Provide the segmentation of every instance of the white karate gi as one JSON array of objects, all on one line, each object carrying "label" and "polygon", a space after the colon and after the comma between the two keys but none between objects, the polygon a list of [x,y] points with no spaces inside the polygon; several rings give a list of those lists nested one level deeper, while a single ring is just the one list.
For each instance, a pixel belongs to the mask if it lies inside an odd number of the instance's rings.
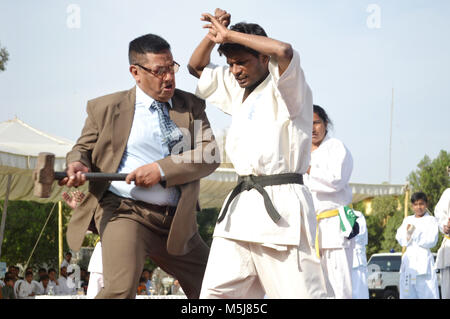
[{"label": "white karate gi", "polygon": [[89,277],[89,282],[87,292],[86,294],[88,299],[93,299],[100,291],[104,286],[103,279],[102,254],[101,243],[102,242],[98,241],[91,256],[88,267]]},{"label": "white karate gi", "polygon": [[42,282],[37,282],[36,287],[36,294],[39,295],[47,295],[49,291],[49,287],[51,287],[50,284],[50,280],[46,288],[45,289]]},{"label": "white karate gi", "polygon": [[[324,281],[319,261],[314,255],[314,243],[316,222],[310,193],[304,185],[293,184],[264,187],[281,218],[276,224],[267,213],[263,198],[257,190],[244,191],[234,198],[224,220],[217,224],[202,287],[201,298],[226,297],[263,298],[265,291],[270,298],[324,298]],[[232,123],[227,135],[226,151],[238,175],[271,175],[285,173],[305,173],[309,165],[312,127],[312,93],[305,80],[298,53],[294,50],[294,55],[287,70],[280,76],[277,62],[272,58],[269,63],[269,76],[242,102],[244,89],[240,87],[227,66],[220,67],[210,64],[203,71],[195,94],[232,116]]]},{"label": "white karate gi", "polygon": [[434,214],[438,222],[438,225],[440,230],[444,236],[442,243],[437,253],[436,264],[436,268],[440,270],[441,282],[441,295],[442,299],[450,299],[450,234],[444,234],[443,226],[447,224],[450,217],[450,188],[447,188],[441,196],[440,200],[435,207]]},{"label": "white karate gi", "polygon": [[367,260],[366,253],[366,246],[368,243],[368,234],[366,221],[364,215],[360,212],[354,210],[355,215],[358,217],[357,220],[359,227],[359,233],[354,239],[355,245],[353,251],[352,283],[352,293],[353,299],[369,299],[368,280]]},{"label": "white karate gi", "polygon": [[[353,161],[351,153],[340,140],[331,137],[327,134],[318,148],[311,153],[311,166],[310,173],[305,176],[305,184],[310,190],[312,194],[314,202],[314,207],[317,215],[323,212],[336,209],[342,206],[351,204],[352,200],[352,193],[349,182],[353,168]],[[318,237],[320,250],[321,262],[325,275],[328,296],[340,299],[352,299],[352,285],[351,276],[353,254],[354,240],[349,240],[341,233],[339,216],[335,216],[319,220],[319,233]]]},{"label": "white karate gi", "polygon": [[[396,238],[400,245],[407,248],[403,256],[400,271],[400,299],[439,299],[438,283],[434,259],[430,249],[436,245],[438,238],[438,226],[436,218],[427,213],[422,217],[418,218],[413,215],[406,217],[399,228],[397,229]],[[408,241],[407,226],[409,224],[414,226],[415,228],[411,236]]]},{"label": "white karate gi", "polygon": [[75,295],[76,293],[76,287],[69,287],[67,284],[67,280],[65,277],[61,276],[58,279],[59,287],[58,291],[58,295]]},{"label": "white karate gi", "polygon": [[29,295],[33,293],[36,294],[36,286],[33,282],[29,283],[25,280],[22,280],[19,284],[17,288],[17,295],[18,299],[34,299],[34,297]]}]

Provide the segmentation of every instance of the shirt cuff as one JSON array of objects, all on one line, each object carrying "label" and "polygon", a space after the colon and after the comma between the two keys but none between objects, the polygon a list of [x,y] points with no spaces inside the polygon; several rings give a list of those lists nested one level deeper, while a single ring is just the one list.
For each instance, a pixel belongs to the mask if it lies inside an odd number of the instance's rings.
[{"label": "shirt cuff", "polygon": [[161,181],[165,181],[166,180],[164,172],[161,168],[161,166],[157,163],[156,163],[158,166],[160,171],[161,177]]}]

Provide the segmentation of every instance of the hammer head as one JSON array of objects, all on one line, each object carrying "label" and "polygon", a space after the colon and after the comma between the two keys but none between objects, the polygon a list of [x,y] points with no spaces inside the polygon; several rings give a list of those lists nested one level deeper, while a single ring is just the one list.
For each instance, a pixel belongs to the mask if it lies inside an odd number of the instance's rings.
[{"label": "hammer head", "polygon": [[34,185],[34,196],[41,198],[49,198],[51,191],[51,187],[53,183],[54,179],[54,167],[55,155],[52,153],[43,152],[38,154],[37,162],[36,167],[33,173]]}]

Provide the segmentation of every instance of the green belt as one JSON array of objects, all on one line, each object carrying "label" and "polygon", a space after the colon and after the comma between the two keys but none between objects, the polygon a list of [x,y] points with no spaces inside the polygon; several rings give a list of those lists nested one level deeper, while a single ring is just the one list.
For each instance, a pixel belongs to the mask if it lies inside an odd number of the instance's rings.
[{"label": "green belt", "polygon": [[244,191],[248,191],[255,188],[263,197],[266,210],[269,215],[274,222],[277,223],[281,217],[274,207],[267,193],[264,188],[265,186],[269,186],[287,184],[303,184],[303,177],[301,174],[293,173],[287,173],[283,174],[270,175],[256,176],[254,175],[238,176],[238,183],[231,193],[221,214],[218,219],[219,224],[224,218],[233,199],[239,194]]}]

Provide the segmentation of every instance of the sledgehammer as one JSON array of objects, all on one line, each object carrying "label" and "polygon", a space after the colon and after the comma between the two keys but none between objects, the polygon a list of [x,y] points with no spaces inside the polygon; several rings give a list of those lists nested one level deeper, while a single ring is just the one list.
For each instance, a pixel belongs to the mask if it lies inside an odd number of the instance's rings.
[{"label": "sledgehammer", "polygon": [[[34,185],[34,196],[41,198],[49,198],[51,191],[51,187],[54,180],[60,180],[68,176],[66,172],[55,172],[54,169],[55,154],[46,152],[42,152],[38,154],[36,167],[33,173]],[[124,181],[128,174],[110,173],[103,173],[96,172],[92,173],[84,173],[86,180],[93,181]]]}]

